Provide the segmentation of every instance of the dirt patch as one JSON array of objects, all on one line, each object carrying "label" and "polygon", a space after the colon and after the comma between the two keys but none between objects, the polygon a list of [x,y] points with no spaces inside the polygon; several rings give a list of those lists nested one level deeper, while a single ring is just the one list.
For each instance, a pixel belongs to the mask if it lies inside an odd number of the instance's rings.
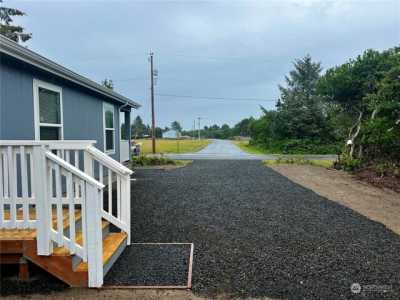
[{"label": "dirt patch", "polygon": [[[166,299],[187,300],[196,300],[205,299],[193,295],[191,291],[187,290],[180,291],[170,290],[149,290],[119,289],[111,289],[107,290],[103,289],[97,289],[71,288],[63,292],[53,293],[46,295],[40,294],[28,295],[24,296],[24,299],[58,299],[63,300],[72,299],[77,300],[81,299],[88,300],[98,300],[109,299],[122,300],[126,299],[133,300],[137,299],[144,300]],[[21,296],[16,296],[3,297],[4,299],[11,300],[21,299]]]},{"label": "dirt patch", "polygon": [[400,193],[400,177],[397,176],[391,172],[386,172],[383,174],[379,174],[372,168],[366,168],[356,172],[355,176],[359,179],[380,188],[386,188],[394,190],[396,192]]},{"label": "dirt patch", "polygon": [[367,217],[372,220],[380,222],[398,234],[400,234],[400,194],[388,189],[375,187],[363,181],[358,180],[356,177],[342,171],[334,170],[329,170],[324,168],[306,165],[275,165],[270,167],[293,181],[310,189],[318,194],[352,209]]}]

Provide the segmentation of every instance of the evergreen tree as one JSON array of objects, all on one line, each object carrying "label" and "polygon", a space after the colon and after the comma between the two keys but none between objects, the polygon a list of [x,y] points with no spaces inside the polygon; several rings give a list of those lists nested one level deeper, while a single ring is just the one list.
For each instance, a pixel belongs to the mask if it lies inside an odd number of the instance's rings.
[{"label": "evergreen tree", "polygon": [[26,14],[18,9],[10,8],[6,7],[2,5],[3,1],[4,0],[0,0],[0,34],[5,36],[10,39],[14,40],[16,42],[20,42],[20,41],[24,42],[28,40],[32,37],[32,34],[24,32],[24,28],[20,26],[12,24],[13,22],[13,17],[18,16],[23,16]]},{"label": "evergreen tree", "polygon": [[131,126],[131,131],[134,138],[140,138],[147,134],[148,134],[146,125],[143,122],[143,121],[140,116],[137,116]]},{"label": "evergreen tree", "polygon": [[280,134],[282,139],[312,139],[325,137],[328,132],[327,125],[321,98],[316,91],[317,85],[320,75],[322,69],[320,63],[313,62],[310,56],[308,55],[302,59],[296,60],[294,64],[294,69],[285,78],[286,82],[286,86],[279,86],[281,94],[277,107],[278,112],[277,121],[279,124],[277,133]]},{"label": "evergreen tree", "polygon": [[102,82],[102,85],[112,90],[114,89],[114,84],[112,80],[110,79],[106,79],[108,78],[104,79]]},{"label": "evergreen tree", "polygon": [[175,121],[171,123],[171,129],[175,131],[180,132],[182,131],[182,127],[178,121]]}]

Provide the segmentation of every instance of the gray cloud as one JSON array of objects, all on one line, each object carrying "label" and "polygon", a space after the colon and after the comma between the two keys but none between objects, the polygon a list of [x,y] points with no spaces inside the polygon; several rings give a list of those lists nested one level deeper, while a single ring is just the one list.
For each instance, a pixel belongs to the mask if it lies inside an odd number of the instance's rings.
[{"label": "gray cloud", "polygon": [[[291,1],[140,1],[5,1],[8,5],[17,7],[27,12],[28,16],[17,19],[33,33],[33,39],[27,44],[30,48],[92,79],[99,81],[105,77],[114,79],[118,91],[141,102],[144,107],[137,113],[149,121],[150,114],[147,52],[151,49],[155,52],[156,67],[160,70],[157,92],[167,94],[274,99],[278,96],[277,84],[283,82],[284,75],[288,73],[294,60],[309,53],[326,68],[339,64],[369,48],[382,50],[400,44],[400,2],[396,0],[390,1],[330,1],[295,0]],[[259,115],[259,104],[273,109],[274,102],[198,100],[168,97],[156,97],[158,124],[164,127],[174,120],[180,120],[186,128],[191,128],[194,117],[201,116],[205,118],[204,123],[234,123],[244,117]]]}]

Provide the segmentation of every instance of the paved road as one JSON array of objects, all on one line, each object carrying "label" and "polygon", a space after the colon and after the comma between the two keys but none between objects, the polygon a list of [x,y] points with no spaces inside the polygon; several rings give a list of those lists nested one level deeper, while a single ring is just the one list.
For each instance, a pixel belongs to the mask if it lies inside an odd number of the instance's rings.
[{"label": "paved road", "polygon": [[[172,159],[181,160],[179,159],[186,160],[216,159],[221,160],[229,159],[242,160],[273,160],[277,158],[282,155],[261,155],[249,154],[245,152],[229,140],[219,140],[215,139],[213,142],[203,149],[199,151],[194,153],[176,154],[166,154],[166,156]],[[304,157],[308,159],[319,159],[319,158],[336,160],[336,155],[305,155]]]}]

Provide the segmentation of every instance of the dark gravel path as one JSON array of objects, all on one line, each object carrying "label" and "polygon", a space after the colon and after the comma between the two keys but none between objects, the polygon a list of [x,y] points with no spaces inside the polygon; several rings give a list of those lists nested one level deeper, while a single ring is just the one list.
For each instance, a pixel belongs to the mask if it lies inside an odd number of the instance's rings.
[{"label": "dark gravel path", "polygon": [[191,245],[131,245],[126,249],[106,276],[104,282],[105,285],[134,285],[157,286],[187,286],[190,250]]},{"label": "dark gravel path", "polygon": [[[194,242],[195,246],[193,277],[193,289],[196,294],[203,295],[230,294],[234,296],[260,296],[315,299],[364,298],[378,299],[385,298],[400,299],[400,237],[379,223],[373,222],[351,210],[317,195],[313,192],[294,183],[256,161],[195,161],[191,166],[168,171],[156,170],[139,170],[136,174],[137,180],[134,184],[132,194],[134,198],[132,208],[132,241],[137,242]],[[393,289],[385,294],[373,292],[357,295],[351,293],[349,287],[354,282],[362,284],[390,285]]]}]

